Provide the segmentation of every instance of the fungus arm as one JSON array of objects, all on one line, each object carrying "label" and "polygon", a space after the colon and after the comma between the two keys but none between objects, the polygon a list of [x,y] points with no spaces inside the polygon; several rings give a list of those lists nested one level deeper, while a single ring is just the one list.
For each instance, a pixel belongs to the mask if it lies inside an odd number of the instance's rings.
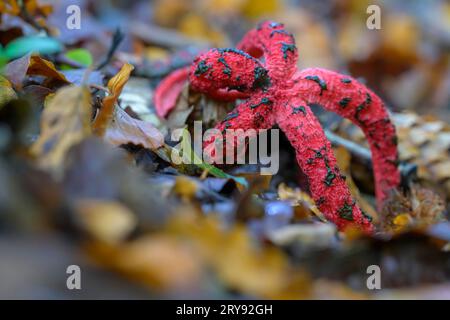
[{"label": "fungus arm", "polygon": [[259,58],[264,55],[265,61],[265,65],[273,82],[284,81],[292,76],[296,70],[296,65],[298,57],[298,53],[293,35],[285,30],[283,24],[278,23],[271,21],[265,21],[256,28],[248,32],[237,46],[237,48],[246,52],[255,58]]},{"label": "fungus arm", "polygon": [[400,173],[398,169],[398,163],[397,140],[394,126],[391,121],[387,110],[382,100],[365,86],[353,78],[323,69],[314,68],[300,71],[295,75],[295,93],[306,100],[309,105],[319,105],[327,110],[332,111],[349,120],[362,129],[369,143],[372,155],[377,203],[379,210],[391,190],[396,188],[400,183]]},{"label": "fungus arm", "polygon": [[[155,109],[158,116],[162,118],[166,117],[171,110],[175,107],[178,98],[188,80],[190,69],[190,67],[185,67],[174,71],[162,80],[155,90],[154,99]],[[217,100],[226,101],[234,101],[237,99],[247,99],[249,95],[235,90],[219,89],[209,93],[209,97]]]},{"label": "fungus arm", "polygon": [[189,76],[189,80],[192,88],[196,91],[211,95],[221,89],[232,90],[247,94],[254,93],[261,90],[265,90],[270,82],[267,71],[259,61],[244,52],[232,48],[220,49],[212,49],[196,58],[191,66]]},{"label": "fungus arm", "polygon": [[345,177],[340,174],[331,146],[324,133],[320,124],[304,100],[298,98],[294,98],[278,107],[276,121],[281,129],[286,135],[291,144],[295,148],[297,161],[299,165],[308,178],[311,194],[318,207],[328,219],[336,224],[341,231],[351,225],[356,225],[366,232],[373,232],[373,227],[370,217],[363,214],[353,199],[347,186],[345,181]]},{"label": "fungus arm", "polygon": [[[222,147],[222,157],[218,157],[223,160],[227,156],[226,151],[227,145],[231,146],[228,150],[238,150],[236,155],[241,152],[245,152],[245,148],[247,144],[246,138],[251,138],[257,135],[259,130],[270,129],[274,124],[274,120],[272,111],[273,103],[270,98],[262,95],[257,95],[240,104],[232,111],[214,128],[218,136],[213,135],[207,139],[203,144],[204,151],[203,152],[205,156],[216,160],[210,162],[221,163],[225,162],[218,162],[215,157],[217,154],[216,149]],[[233,137],[230,139],[230,134]],[[234,157],[234,155],[228,155]]]}]

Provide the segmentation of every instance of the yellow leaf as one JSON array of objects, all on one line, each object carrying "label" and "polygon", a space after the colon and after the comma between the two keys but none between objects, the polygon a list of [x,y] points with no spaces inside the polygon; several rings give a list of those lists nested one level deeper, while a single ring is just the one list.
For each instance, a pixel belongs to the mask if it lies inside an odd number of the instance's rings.
[{"label": "yellow leaf", "polygon": [[201,8],[206,11],[214,14],[227,15],[238,15],[242,9],[243,5],[246,5],[247,0],[201,0]]},{"label": "yellow leaf", "polygon": [[90,235],[99,240],[110,243],[117,243],[123,240],[135,227],[137,223],[135,215],[126,207],[118,202],[94,199],[84,199],[77,201],[76,208],[83,226],[88,231]]},{"label": "yellow leaf", "polygon": [[283,298],[306,298],[309,293],[309,282],[304,273],[299,270],[292,269],[287,258],[283,252],[275,247],[257,247],[253,241],[245,226],[238,223],[228,230],[223,230],[217,218],[213,216],[195,218],[187,215],[180,215],[173,218],[169,224],[168,228],[174,235],[184,238],[186,242],[190,242],[196,245],[198,251],[205,260],[212,268],[220,279],[229,287],[252,296],[272,299]]},{"label": "yellow leaf", "polygon": [[84,87],[68,86],[58,90],[53,98],[49,100],[48,105],[44,108],[41,118],[41,133],[37,141],[31,147],[31,152],[38,157],[38,162],[41,167],[52,171],[56,174],[59,173],[67,152],[72,146],[77,144],[91,134],[90,124],[91,114],[91,99],[89,90]]},{"label": "yellow leaf", "polygon": [[17,96],[10,82],[5,77],[1,76],[0,77],[0,109],[5,105],[12,100],[17,99]]},{"label": "yellow leaf", "polygon": [[347,177],[345,181],[348,186],[350,190],[352,195],[356,200],[361,209],[372,218],[374,223],[378,222],[379,218],[376,211],[364,197],[362,197],[358,188],[352,178],[350,168],[351,158],[351,154],[343,147],[341,146],[333,149],[341,172]]},{"label": "yellow leaf", "polygon": [[178,24],[180,31],[184,34],[192,38],[202,40],[208,40],[215,46],[223,46],[225,43],[225,38],[223,34],[213,28],[205,19],[202,15],[194,13],[190,13],[181,18]]},{"label": "yellow leaf", "polygon": [[181,0],[157,0],[153,5],[153,16],[156,24],[166,27],[174,27],[179,20],[184,14],[192,9],[191,5],[189,1]]},{"label": "yellow leaf", "polygon": [[261,16],[270,15],[275,13],[281,9],[281,3],[277,0],[267,0],[263,1],[259,0],[247,0],[242,9],[244,15],[249,18],[260,18]]},{"label": "yellow leaf", "polygon": [[111,245],[104,243],[91,243],[87,248],[92,257],[104,265],[111,268],[140,283],[148,286],[153,289],[168,290],[191,290],[198,286],[202,276],[202,261],[194,251],[180,239],[175,238],[164,234],[151,235],[143,236],[131,242],[119,246]]},{"label": "yellow leaf", "polygon": [[291,201],[292,206],[304,206],[308,211],[310,215],[312,213],[321,219],[323,221],[327,221],[323,215],[320,211],[315,204],[314,200],[306,193],[297,188],[295,190],[289,187],[286,184],[282,183],[278,186],[278,198],[281,200],[286,200]]},{"label": "yellow leaf", "polygon": [[114,108],[124,86],[128,80],[132,71],[134,68],[131,64],[125,63],[121,69],[114,77],[109,80],[108,84],[108,88],[111,94],[103,99],[102,107],[96,117],[92,125],[93,132],[100,136],[104,135],[114,116]]},{"label": "yellow leaf", "polygon": [[396,231],[398,231],[404,229],[409,226],[412,222],[412,218],[409,214],[405,213],[406,214],[401,214],[395,217],[393,221]]},{"label": "yellow leaf", "polygon": [[25,0],[25,5],[28,13],[29,13],[33,15],[42,15],[46,17],[53,12],[53,8],[52,5],[48,4],[39,4],[38,1],[34,0]]},{"label": "yellow leaf", "polygon": [[2,0],[4,1],[0,2],[0,13],[4,14],[8,14],[16,16],[19,15],[20,11],[20,7],[18,5],[16,0]]},{"label": "yellow leaf", "polygon": [[17,16],[24,17],[24,14],[19,5],[22,1],[25,6],[27,15],[37,23],[43,26],[47,25],[46,24],[45,19],[40,19],[46,17],[53,12],[53,8],[51,4],[39,4],[37,0],[23,0],[19,2],[18,0],[2,0],[0,3],[0,14],[8,14],[13,16]]},{"label": "yellow leaf", "polygon": [[150,47],[145,48],[145,57],[150,60],[162,60],[167,58],[169,54],[170,53],[166,50],[162,48],[154,46],[150,46]]},{"label": "yellow leaf", "polygon": [[381,33],[383,37],[383,44],[387,47],[406,59],[416,52],[420,41],[420,35],[419,26],[414,17],[406,14],[395,14],[391,15],[388,15],[383,22],[383,28],[390,31]]},{"label": "yellow leaf", "polygon": [[195,195],[199,187],[198,183],[194,180],[184,176],[178,176],[175,181],[175,185],[173,187],[173,192],[181,196],[182,198],[187,200],[192,199]]}]

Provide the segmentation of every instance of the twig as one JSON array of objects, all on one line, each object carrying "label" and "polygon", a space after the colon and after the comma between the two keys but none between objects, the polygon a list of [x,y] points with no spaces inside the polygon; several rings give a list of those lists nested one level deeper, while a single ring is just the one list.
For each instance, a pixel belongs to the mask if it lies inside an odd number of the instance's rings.
[{"label": "twig", "polygon": [[351,141],[341,137],[332,132],[328,130],[325,130],[325,134],[332,144],[339,146],[342,146],[349,150],[351,154],[368,162],[372,161],[371,153],[368,149],[361,146]]},{"label": "twig", "polygon": [[114,33],[113,36],[112,40],[111,45],[105,58],[103,62],[99,64],[97,68],[95,69],[99,70],[103,68],[107,65],[108,65],[114,55],[115,52],[120,44],[124,38],[124,35],[120,28],[117,28]]},{"label": "twig", "polygon": [[[327,137],[333,145],[345,147],[352,155],[357,157],[367,162],[370,167],[372,167],[372,158],[370,150],[359,145],[353,142],[339,136],[328,130],[324,130]],[[415,181],[417,178],[417,166],[416,164],[404,161],[399,162],[399,169],[401,174],[402,180],[402,186],[406,189],[411,181]]]}]

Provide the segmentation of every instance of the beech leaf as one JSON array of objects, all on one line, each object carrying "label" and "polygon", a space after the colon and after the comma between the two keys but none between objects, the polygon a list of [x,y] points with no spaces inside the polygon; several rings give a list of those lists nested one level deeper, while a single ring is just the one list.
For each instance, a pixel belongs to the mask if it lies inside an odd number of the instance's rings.
[{"label": "beech leaf", "polygon": [[64,74],[57,70],[53,63],[37,55],[28,54],[18,59],[14,60],[10,62],[6,65],[4,74],[11,82],[16,89],[21,89],[26,75],[36,75],[43,76],[48,78],[55,79],[66,83],[70,83],[67,79]]},{"label": "beech leaf", "polygon": [[160,131],[154,127],[151,123],[132,118],[125,111],[120,108],[116,108],[113,119],[105,132],[104,139],[115,145],[129,144],[140,145],[148,149],[154,150],[160,147],[164,144],[164,137]]},{"label": "beech leaf", "polygon": [[109,80],[108,84],[108,88],[111,94],[103,99],[102,107],[96,117],[93,123],[92,128],[94,133],[102,137],[105,133],[107,128],[112,120],[114,116],[114,108],[124,86],[128,80],[132,71],[134,68],[131,64],[125,63],[121,69],[114,77]]},{"label": "beech leaf", "polygon": [[85,87],[68,86],[58,90],[52,99],[49,99],[41,118],[41,133],[38,139],[31,147],[31,152],[38,157],[38,162],[42,168],[47,169],[57,174],[60,170],[68,150],[75,145],[91,134],[90,122],[91,116],[91,99],[89,90]]}]

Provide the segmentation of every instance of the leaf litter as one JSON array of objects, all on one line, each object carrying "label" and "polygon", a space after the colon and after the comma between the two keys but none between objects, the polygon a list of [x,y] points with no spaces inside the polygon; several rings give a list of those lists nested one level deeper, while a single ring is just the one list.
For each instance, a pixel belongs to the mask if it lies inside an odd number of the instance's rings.
[{"label": "leaf litter", "polygon": [[[218,0],[213,7],[223,18],[221,23],[210,25],[212,20],[196,12],[212,5],[199,0],[195,6],[180,0],[155,3],[155,21],[142,20],[141,29],[168,31],[166,39],[135,37],[132,43],[127,40],[109,56],[110,44],[80,31],[65,39],[57,36],[57,30],[65,27],[51,14],[61,9],[32,0],[24,1],[28,14],[24,17],[17,0],[0,4],[1,24],[5,30],[13,30],[3,18],[16,17],[20,31],[9,38],[0,33],[2,70],[0,81],[0,246],[10,242],[17,252],[28,251],[35,239],[52,239],[37,242],[46,250],[57,244],[74,254],[93,279],[105,275],[107,282],[92,282],[99,290],[122,278],[121,291],[142,297],[188,297],[292,299],[319,298],[370,299],[412,297],[428,297],[446,293],[450,279],[448,203],[450,186],[447,165],[449,159],[448,116],[440,106],[446,95],[440,84],[446,81],[439,69],[448,70],[448,66],[422,57],[412,49],[421,41],[421,34],[408,38],[408,47],[395,45],[409,27],[422,28],[421,18],[411,12],[411,18],[396,19],[394,11],[387,14],[394,33],[367,47],[367,54],[357,50],[367,44],[366,31],[356,32],[357,6],[343,5],[332,10],[353,19],[335,20],[340,57],[325,53],[334,46],[325,28],[307,5],[283,8],[270,1],[264,6],[255,1],[236,1],[222,9]],[[310,196],[308,186],[290,165],[282,166],[285,175],[300,177],[295,183],[280,176],[261,179],[252,166],[218,167],[202,162],[193,166],[172,164],[169,156],[175,149],[168,136],[172,129],[182,128],[186,138],[194,120],[203,120],[211,127],[226,114],[228,106],[193,92],[185,84],[167,121],[157,118],[151,100],[154,87],[167,72],[188,64],[192,53],[183,48],[184,43],[211,43],[221,46],[230,45],[262,15],[270,15],[286,23],[305,48],[304,64],[334,66],[345,63],[353,74],[366,77],[370,85],[378,88],[395,108],[394,116],[399,138],[400,160],[417,165],[417,178],[391,197],[382,211],[374,210],[373,183],[368,177],[371,168],[358,152],[345,145],[335,145],[339,166],[348,178],[347,183],[362,209],[375,219],[380,231],[376,236],[361,235],[356,229],[340,232],[326,220]],[[327,129],[364,147],[361,134],[345,121],[321,117]],[[383,271],[383,290],[378,294],[366,288],[367,265],[379,265]],[[434,79],[437,89],[425,91],[416,96],[402,95],[400,88],[418,89],[422,79]],[[408,82],[404,76],[395,85],[388,76],[407,72],[416,75],[417,82]],[[191,150],[183,157],[197,157],[187,139],[181,139],[183,150]],[[430,101],[432,116],[422,115],[421,101]],[[122,13],[129,20],[138,16],[136,8],[130,8]],[[292,158],[292,150],[283,145],[282,158]],[[36,50],[19,51],[14,42],[32,47]],[[176,55],[169,55],[168,46],[178,43]],[[298,15],[305,17],[309,24],[298,23]],[[93,70],[101,60],[107,62],[103,68]],[[92,25],[101,24],[88,12]],[[0,297],[10,297],[10,293],[0,289]],[[423,72],[423,66],[434,66],[429,73]],[[109,27],[101,25],[96,32],[102,33]],[[434,52],[437,57],[442,47],[437,44]],[[139,31],[135,25],[133,30],[123,30],[126,34]],[[30,297],[32,288],[19,297]],[[410,113],[398,113],[410,105]],[[233,15],[243,21],[235,25]],[[26,234],[21,241],[9,241]],[[384,71],[371,72],[375,66]],[[90,287],[85,295],[94,294]]]}]

